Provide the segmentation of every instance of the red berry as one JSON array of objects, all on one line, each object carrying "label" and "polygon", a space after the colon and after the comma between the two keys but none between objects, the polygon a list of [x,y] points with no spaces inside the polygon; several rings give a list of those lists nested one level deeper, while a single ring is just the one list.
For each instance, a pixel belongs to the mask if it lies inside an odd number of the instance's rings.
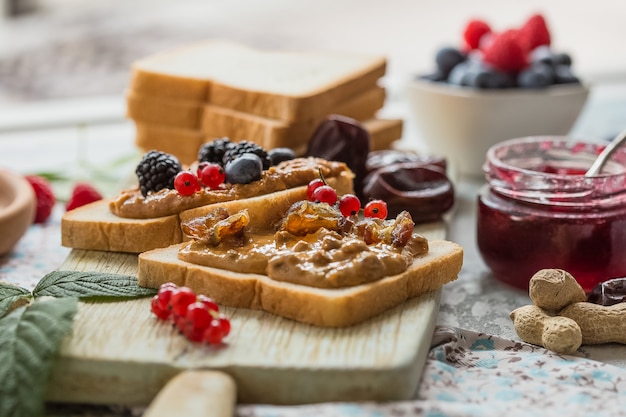
[{"label": "red berry", "polygon": [[50,183],[44,178],[39,176],[31,175],[24,178],[31,184],[36,196],[36,211],[34,223],[44,223],[50,216],[53,208],[56,202]]},{"label": "red berry", "polygon": [[87,204],[97,201],[102,200],[103,196],[91,185],[87,183],[77,183],[74,187],[71,196],[66,205],[66,211],[69,211]]},{"label": "red berry", "polygon": [[165,309],[169,309],[169,305],[171,297],[177,288],[175,284],[169,283],[161,285],[159,289],[157,294],[161,307]]},{"label": "red berry", "polygon": [[181,287],[176,289],[171,296],[169,305],[173,314],[177,316],[185,316],[187,311],[188,306],[196,301],[196,295],[190,288],[186,287]]},{"label": "red berry", "polygon": [[520,30],[520,41],[521,45],[526,52],[530,52],[535,48],[542,45],[550,45],[551,41],[551,37],[544,18],[541,14],[535,14],[527,20]]},{"label": "red berry", "polygon": [[360,200],[355,195],[351,194],[344,194],[339,201],[339,208],[342,214],[347,217],[358,214],[360,210],[361,206]]},{"label": "red berry", "polygon": [[499,70],[506,72],[518,72],[527,66],[527,59],[519,40],[518,31],[510,30],[494,36],[488,45],[485,47],[483,57],[484,61]]},{"label": "red berry", "polygon": [[327,204],[332,205],[337,202],[337,194],[335,190],[331,187],[327,185],[324,185],[319,187],[314,190],[311,196],[311,201],[327,203]]},{"label": "red berry", "polygon": [[223,335],[222,337],[227,337],[229,333],[230,335],[231,327],[231,323],[225,316],[221,315],[217,318]]},{"label": "red berry", "polygon": [[208,308],[201,302],[194,302],[187,307],[187,311],[185,316],[187,321],[187,325],[199,330],[204,331],[208,327],[210,323],[213,319],[212,315]]},{"label": "red berry", "polygon": [[152,298],[151,303],[151,310],[157,317],[158,318],[162,320],[165,320],[169,318],[171,313],[167,307],[164,308],[161,303],[158,295],[156,295]]},{"label": "red berry", "polygon": [[211,163],[204,161],[199,163],[197,169],[196,174],[199,179],[201,179],[202,170]]},{"label": "red berry", "polygon": [[309,182],[307,189],[307,195],[309,200],[313,201],[313,199],[312,195],[315,190],[320,187],[326,185],[323,180],[322,180],[318,178],[313,180]]},{"label": "red berry", "polygon": [[205,307],[209,310],[214,312],[217,313],[219,312],[219,307],[215,301],[211,298],[207,296],[203,295],[200,295],[197,297],[197,301],[205,305]]},{"label": "red berry", "polygon": [[225,173],[223,168],[219,164],[210,163],[205,166],[202,170],[200,178],[202,183],[207,187],[214,189],[219,187],[224,182],[225,178]]},{"label": "red berry", "polygon": [[204,332],[203,337],[203,341],[209,344],[220,344],[224,336],[224,331],[222,325],[218,319],[213,319],[208,326]]},{"label": "red berry", "polygon": [[200,183],[198,177],[194,175],[189,171],[180,171],[176,176],[174,180],[174,185],[179,194],[183,196],[189,196],[200,190]]},{"label": "red berry", "polygon": [[472,20],[467,24],[463,33],[463,37],[467,46],[470,50],[479,48],[481,38],[485,35],[491,32],[490,26],[485,22],[476,18],[475,20]]},{"label": "red berry", "polygon": [[373,218],[386,219],[388,213],[387,208],[387,203],[381,200],[371,200],[364,208],[364,216],[369,218]]},{"label": "red berry", "polygon": [[174,325],[179,331],[179,332],[184,333],[186,332],[187,322],[185,316],[178,316],[174,315],[173,317],[173,321]]}]

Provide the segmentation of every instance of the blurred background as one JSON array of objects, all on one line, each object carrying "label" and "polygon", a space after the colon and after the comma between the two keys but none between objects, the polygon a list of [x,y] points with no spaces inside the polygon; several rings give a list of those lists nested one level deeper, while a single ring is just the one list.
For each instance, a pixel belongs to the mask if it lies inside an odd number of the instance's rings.
[{"label": "blurred background", "polygon": [[[414,0],[262,0],[1,0],[3,13],[0,22],[0,164],[25,171],[24,161],[11,157],[20,151],[19,147],[40,148],[53,145],[55,141],[79,141],[86,137],[95,144],[88,147],[74,146],[75,154],[66,157],[100,160],[117,157],[133,149],[131,124],[125,120],[124,92],[129,80],[131,63],[138,58],[164,49],[207,38],[222,38],[241,42],[250,46],[280,50],[322,50],[353,51],[386,55],[388,59],[387,75],[383,81],[389,95],[383,116],[406,117],[405,140],[412,143],[411,121],[406,112],[405,87],[410,78],[433,70],[435,52],[442,46],[459,45],[465,24],[472,18],[483,18],[496,30],[518,27],[533,13],[543,13],[552,34],[554,49],[571,54],[575,73],[594,88],[590,100],[596,113],[594,129],[586,129],[583,116],[576,127],[576,134],[602,139],[617,132],[598,128],[597,117],[626,119],[624,103],[611,98],[620,92],[623,98],[626,81],[626,57],[621,46],[626,39],[626,2],[619,0],[574,1],[570,0],[440,0],[436,1]],[[40,168],[65,163],[38,155],[39,161],[29,161]],[[614,120],[607,120],[606,126],[615,126]]]}]

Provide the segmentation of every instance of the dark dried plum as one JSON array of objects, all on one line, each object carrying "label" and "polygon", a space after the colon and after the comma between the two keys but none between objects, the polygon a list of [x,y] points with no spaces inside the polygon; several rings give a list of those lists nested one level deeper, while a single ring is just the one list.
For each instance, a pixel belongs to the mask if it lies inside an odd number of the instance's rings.
[{"label": "dark dried plum", "polygon": [[366,165],[366,169],[368,173],[387,166],[398,163],[415,162],[419,162],[423,165],[436,165],[446,171],[447,165],[445,158],[439,156],[418,154],[418,153],[412,151],[394,150],[380,150],[370,152],[367,158]]},{"label": "dark dried plum", "polygon": [[621,278],[614,278],[600,283],[594,286],[594,287],[588,296],[588,301],[592,303],[608,306],[620,303],[626,301],[626,277]]},{"label": "dark dried plum", "polygon": [[393,164],[375,171],[365,177],[363,194],[366,199],[381,199],[387,202],[389,217],[396,217],[403,209],[409,212],[416,223],[422,223],[439,219],[454,204],[454,187],[443,169],[435,165],[424,165],[419,161]]},{"label": "dark dried plum", "polygon": [[339,115],[329,115],[317,128],[309,142],[306,156],[311,156],[323,158],[327,160],[344,162],[355,173],[354,186],[356,195],[362,198],[363,183],[366,173],[366,162],[370,147],[370,138],[369,133],[359,122],[354,119]]}]

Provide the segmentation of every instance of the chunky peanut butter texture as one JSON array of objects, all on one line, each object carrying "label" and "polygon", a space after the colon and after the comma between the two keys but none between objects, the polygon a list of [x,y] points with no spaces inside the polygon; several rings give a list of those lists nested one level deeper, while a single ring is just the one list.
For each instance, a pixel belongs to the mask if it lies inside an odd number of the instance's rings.
[{"label": "chunky peanut butter texture", "polygon": [[155,193],[149,193],[145,198],[136,187],[122,192],[110,202],[109,208],[112,213],[120,217],[141,219],[162,217],[179,213],[185,210],[211,204],[253,197],[308,184],[312,180],[319,177],[320,173],[326,178],[337,177],[348,170],[347,166],[341,162],[328,161],[320,158],[297,158],[279,164],[264,171],[260,180],[247,184],[224,184],[218,189],[208,189],[204,188],[190,196],[182,196],[175,190],[165,189]]},{"label": "chunky peanut butter texture", "polygon": [[[412,264],[415,257],[428,252],[428,240],[413,232],[414,225],[407,211],[395,218],[384,222],[378,220],[368,219],[356,223],[351,219],[344,219],[341,214],[333,215],[332,209],[324,209],[321,214],[315,211],[317,207],[331,207],[322,203],[299,202],[293,205],[276,233],[248,233],[243,230],[247,223],[241,220],[247,215],[238,212],[227,219],[223,216],[212,221],[197,220],[187,225],[183,225],[183,229],[199,237],[180,249],[179,259],[192,263],[236,272],[262,274],[279,281],[320,288],[343,288],[367,283],[405,272]],[[215,226],[221,218],[221,225],[228,237],[218,238],[220,226]],[[321,225],[314,232],[314,223]]]}]

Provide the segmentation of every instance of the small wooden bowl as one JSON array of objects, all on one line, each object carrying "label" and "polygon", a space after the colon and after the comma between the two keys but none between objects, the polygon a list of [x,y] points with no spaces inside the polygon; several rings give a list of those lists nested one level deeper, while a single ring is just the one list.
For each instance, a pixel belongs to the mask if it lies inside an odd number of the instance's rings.
[{"label": "small wooden bowl", "polygon": [[22,236],[33,222],[36,208],[36,198],[33,190],[29,182],[20,175],[3,170],[0,170],[0,255],[9,252]]}]

